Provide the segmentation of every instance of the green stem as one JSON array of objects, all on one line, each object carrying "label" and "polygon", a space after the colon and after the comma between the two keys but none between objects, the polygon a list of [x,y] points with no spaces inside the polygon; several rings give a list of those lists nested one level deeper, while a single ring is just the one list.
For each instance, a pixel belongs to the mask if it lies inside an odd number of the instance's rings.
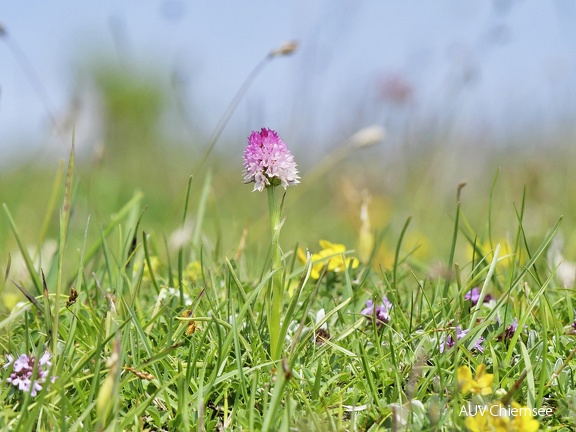
[{"label": "green stem", "polygon": [[273,361],[281,359],[282,341],[280,338],[281,318],[283,302],[282,291],[282,274],[280,270],[281,266],[281,253],[279,243],[279,237],[281,225],[280,222],[280,210],[276,202],[275,185],[267,186],[270,220],[270,227],[272,239],[272,271],[275,272],[271,281],[269,292],[270,307],[269,312],[270,353]]}]

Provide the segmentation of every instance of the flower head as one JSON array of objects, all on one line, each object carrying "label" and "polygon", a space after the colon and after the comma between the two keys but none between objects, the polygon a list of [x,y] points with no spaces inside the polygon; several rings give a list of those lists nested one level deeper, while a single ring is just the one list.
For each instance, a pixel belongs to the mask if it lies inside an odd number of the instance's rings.
[{"label": "flower head", "polygon": [[243,158],[244,160],[244,182],[247,183],[255,182],[254,190],[263,191],[264,188],[272,184],[280,184],[286,189],[288,185],[293,185],[299,183],[299,179],[297,167],[293,157],[286,145],[276,132],[267,128],[262,128],[260,132],[253,131],[248,140],[248,145],[245,150]]},{"label": "flower head", "polygon": [[368,300],[366,303],[366,307],[361,312],[361,314],[372,320],[375,319],[376,324],[381,325],[386,324],[390,321],[390,316],[389,312],[392,307],[392,303],[388,300],[386,296],[382,296],[382,304],[375,307],[372,300]]},{"label": "flower head", "polygon": [[[323,248],[317,253],[311,255],[312,270],[310,275],[314,279],[319,279],[323,269],[327,264],[327,271],[335,272],[336,273],[343,272],[346,268],[350,268],[354,269],[358,267],[359,263],[357,258],[348,257],[344,258],[343,255],[346,251],[346,246],[342,244],[338,244],[332,243],[326,240],[320,240],[320,246]],[[299,260],[304,263],[306,262],[306,253],[299,247],[298,254]]]},{"label": "flower head", "polygon": [[[480,298],[480,296],[481,292],[479,288],[475,287],[476,288],[473,288],[464,295],[464,299],[466,300],[470,300],[472,304],[472,306],[476,306]],[[492,300],[493,300],[493,296],[489,294],[486,294],[483,300],[483,303],[487,303]]]},{"label": "flower head", "polygon": [[514,322],[510,325],[498,336],[497,340],[500,341],[505,340],[503,341],[508,341],[512,339],[516,331],[518,326],[518,322],[517,318],[514,318]]},{"label": "flower head", "polygon": [[486,364],[480,364],[476,371],[476,376],[473,380],[471,369],[467,366],[462,366],[457,369],[458,384],[463,394],[470,392],[482,395],[487,395],[492,393],[492,386],[494,378],[494,374],[485,374]]},{"label": "flower head", "polygon": [[[32,383],[32,378],[34,367],[36,360],[35,356],[30,356],[23,354],[15,360],[10,354],[6,356],[8,361],[3,367],[8,369],[12,364],[12,372],[6,381],[23,392],[30,392],[32,397],[36,396],[38,392],[42,390],[42,385],[46,380],[48,374],[48,370],[52,364],[50,361],[50,354],[46,351],[38,361],[37,375]],[[52,377],[52,382],[57,378]]]},{"label": "flower head", "polygon": [[[464,330],[458,325],[455,330],[456,330],[456,339],[449,333],[440,344],[440,354],[447,350],[452,348],[456,343],[456,341],[461,339],[468,333],[469,329]],[[484,350],[481,344],[483,343],[485,339],[484,337],[480,337],[475,343],[472,349],[477,349],[480,353]]]}]

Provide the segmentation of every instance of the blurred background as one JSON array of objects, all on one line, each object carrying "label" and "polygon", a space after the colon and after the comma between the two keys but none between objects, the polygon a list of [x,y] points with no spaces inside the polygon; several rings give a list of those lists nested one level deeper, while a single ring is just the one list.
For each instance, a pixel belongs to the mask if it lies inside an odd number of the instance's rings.
[{"label": "blurred background", "polygon": [[[202,226],[205,242],[224,256],[234,255],[245,230],[248,250],[266,250],[267,199],[242,183],[242,153],[250,132],[266,126],[276,130],[292,150],[301,170],[302,184],[288,190],[283,242],[288,249],[297,243],[314,250],[322,237],[355,249],[364,231],[381,240],[375,264],[388,266],[404,221],[412,215],[404,250],[426,263],[448,257],[459,183],[468,182],[460,197],[468,225],[482,243],[489,238],[489,220],[494,241],[511,241],[518,228],[517,213],[526,192],[525,231],[538,239],[564,214],[562,229],[567,256],[575,256],[576,188],[572,173],[576,155],[576,3],[561,1],[540,2],[521,0],[411,2],[246,1],[227,4],[178,0],[75,3],[63,0],[40,2],[24,0],[0,8],[0,200],[8,206],[26,241],[35,247],[58,235],[58,210],[54,210],[44,236],[42,227],[61,160],[66,159],[74,139],[78,158],[72,227],[81,243],[88,215],[92,217],[88,235],[97,239],[100,227],[139,190],[144,194],[143,228],[156,234],[159,243],[180,227],[188,178],[192,176],[190,227],[199,222],[193,217],[204,183],[210,189],[206,217]],[[1,261],[16,246],[3,213],[0,233]],[[236,95],[246,89],[205,161],[210,142]],[[288,41],[298,41],[299,48],[289,56],[266,56]],[[378,143],[357,141],[357,131],[386,132]]]}]

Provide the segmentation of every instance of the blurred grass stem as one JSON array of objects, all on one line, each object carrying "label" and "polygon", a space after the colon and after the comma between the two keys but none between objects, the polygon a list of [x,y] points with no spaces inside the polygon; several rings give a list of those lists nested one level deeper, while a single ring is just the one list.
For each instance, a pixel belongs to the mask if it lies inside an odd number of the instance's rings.
[{"label": "blurred grass stem", "polygon": [[268,53],[256,66],[251,72],[238,90],[216,127],[208,142],[206,151],[196,168],[195,171],[199,171],[211,153],[218,139],[222,133],[226,125],[250,86],[267,63],[278,56],[283,56],[292,54],[298,47],[297,42],[287,42],[278,48]]},{"label": "blurred grass stem", "polygon": [[54,114],[53,105],[46,89],[42,81],[36,72],[32,64],[28,59],[23,50],[16,41],[0,23],[0,38],[4,39],[8,48],[21,68],[26,78],[36,93],[45,109],[50,121],[50,122],[57,132],[62,135],[63,133]]},{"label": "blurred grass stem", "polygon": [[385,138],[385,130],[380,126],[375,125],[360,130],[354,134],[342,145],[324,157],[313,169],[306,177],[306,181],[295,191],[296,198],[292,202],[303,196],[312,186],[317,184],[327,173],[344,160],[355,150],[366,148],[377,144]]}]

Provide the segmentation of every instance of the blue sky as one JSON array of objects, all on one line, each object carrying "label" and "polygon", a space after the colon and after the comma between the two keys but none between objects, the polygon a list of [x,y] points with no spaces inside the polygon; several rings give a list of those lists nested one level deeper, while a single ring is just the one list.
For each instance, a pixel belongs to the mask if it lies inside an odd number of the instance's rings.
[{"label": "blue sky", "polygon": [[[288,40],[299,40],[302,49],[292,57],[275,59],[260,74],[227,127],[225,137],[244,139],[252,129],[268,126],[284,131],[285,139],[323,147],[355,128],[377,123],[390,128],[397,108],[385,107],[378,92],[385,77],[400,76],[412,87],[419,116],[431,116],[440,112],[463,130],[487,130],[497,138],[536,124],[540,132],[557,128],[560,117],[573,119],[576,84],[576,5],[570,1],[501,0],[479,2],[475,0],[443,1],[310,1],[300,0],[221,2],[172,0],[158,1],[110,1],[87,2],[21,0],[0,5],[0,21],[8,31],[9,39],[0,45],[0,148],[44,146],[49,129],[49,111],[58,117],[64,114],[77,87],[76,66],[97,50],[116,54],[118,61],[137,66],[152,65],[159,79],[167,83],[176,71],[188,82],[182,97],[195,109],[194,116],[210,132],[247,76],[266,53]],[[22,68],[22,61],[13,55],[14,43],[25,55],[50,102],[45,102]]]}]

